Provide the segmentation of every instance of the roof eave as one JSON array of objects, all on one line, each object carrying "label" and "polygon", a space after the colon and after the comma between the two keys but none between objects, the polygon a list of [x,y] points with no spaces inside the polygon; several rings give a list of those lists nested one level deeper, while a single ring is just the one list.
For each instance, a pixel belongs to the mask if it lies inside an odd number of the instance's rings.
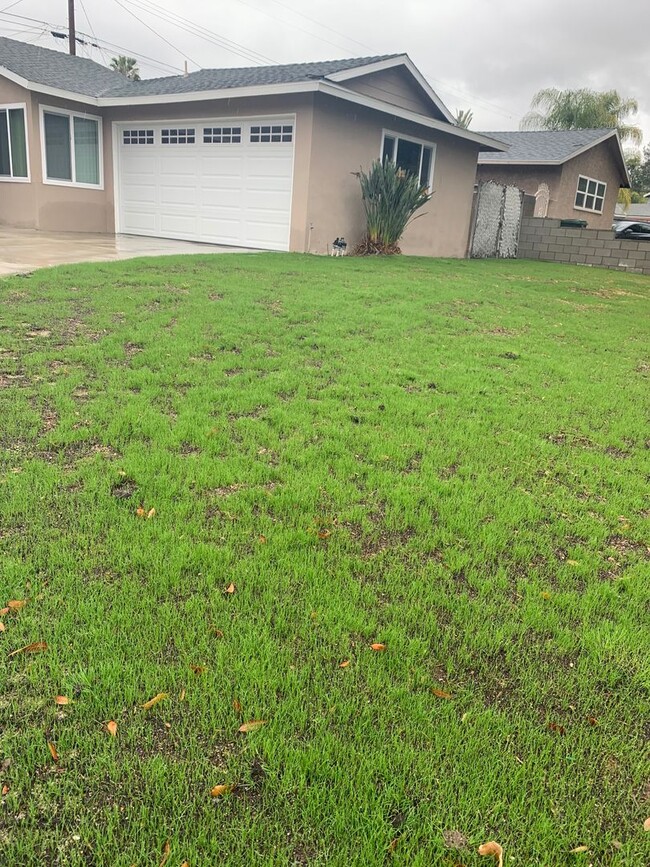
[{"label": "roof eave", "polygon": [[83,94],[30,81],[8,69],[0,66],[0,75],[30,91],[41,93],[94,106],[99,107],[100,103],[97,97]]},{"label": "roof eave", "polygon": [[356,67],[326,76],[326,80],[336,83],[345,82],[355,78],[371,74],[400,66],[404,66],[414,78],[425,93],[447,120],[451,123],[455,123],[455,119],[443,102],[414,64],[407,54],[401,54],[394,57],[368,65]]},{"label": "roof eave", "polygon": [[509,146],[504,143],[459,127],[454,124],[434,119],[426,116],[348,89],[329,81],[321,80],[317,89],[321,92],[339,98],[427,127],[482,146],[483,150],[506,151]]}]

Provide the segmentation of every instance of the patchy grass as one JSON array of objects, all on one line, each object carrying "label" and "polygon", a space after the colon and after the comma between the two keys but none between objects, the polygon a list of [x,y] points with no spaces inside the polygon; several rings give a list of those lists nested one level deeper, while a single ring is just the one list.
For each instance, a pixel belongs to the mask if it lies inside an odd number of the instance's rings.
[{"label": "patchy grass", "polygon": [[[331,259],[261,255],[166,259],[60,268],[0,283],[1,600],[28,600],[1,618],[0,715],[0,848],[6,865],[157,865],[169,840],[169,865],[351,865],[479,865],[478,844],[494,838],[505,847],[505,865],[649,864],[650,773],[647,753],[649,552],[648,279],[613,272],[520,262]],[[8,654],[38,640],[48,642],[45,652]],[[249,720],[267,721],[257,732],[237,732]],[[139,706],[162,691],[169,695],[148,711]],[[209,791],[221,783],[237,788],[215,799]]]}]

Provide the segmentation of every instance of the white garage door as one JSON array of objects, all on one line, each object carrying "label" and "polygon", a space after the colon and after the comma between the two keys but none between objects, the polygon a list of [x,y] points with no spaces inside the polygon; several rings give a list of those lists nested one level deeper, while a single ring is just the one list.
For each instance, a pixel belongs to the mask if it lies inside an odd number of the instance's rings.
[{"label": "white garage door", "polygon": [[276,250],[289,250],[295,118],[261,118],[249,120],[216,119],[167,123],[133,123],[117,125],[117,232]]}]

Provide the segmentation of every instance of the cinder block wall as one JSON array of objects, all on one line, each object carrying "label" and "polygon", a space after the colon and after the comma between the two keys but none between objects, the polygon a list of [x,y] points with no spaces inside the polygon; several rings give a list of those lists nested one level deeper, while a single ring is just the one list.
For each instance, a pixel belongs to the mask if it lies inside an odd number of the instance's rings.
[{"label": "cinder block wall", "polygon": [[615,239],[612,230],[595,229],[560,228],[560,219],[525,217],[522,220],[517,258],[535,259],[549,261],[597,266],[650,275],[650,242],[621,240]]}]

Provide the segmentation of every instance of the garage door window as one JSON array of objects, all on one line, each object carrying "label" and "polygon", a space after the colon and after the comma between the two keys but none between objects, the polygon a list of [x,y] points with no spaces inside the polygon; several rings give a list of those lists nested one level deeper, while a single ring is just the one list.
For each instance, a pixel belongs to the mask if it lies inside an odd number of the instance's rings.
[{"label": "garage door window", "polygon": [[251,127],[250,138],[250,143],[290,143],[293,139],[293,125],[256,125]]},{"label": "garage door window", "polygon": [[195,144],[195,129],[184,129],[163,129],[161,133],[161,142],[163,145],[174,144]]},{"label": "garage door window", "polygon": [[99,119],[57,110],[53,111],[42,109],[42,123],[45,170],[45,183],[67,184],[88,187],[100,187],[102,183],[100,154],[101,148],[101,131]]},{"label": "garage door window", "polygon": [[206,144],[234,144],[241,143],[241,127],[212,127],[203,129],[203,142]]},{"label": "garage door window", "polygon": [[579,176],[575,200],[575,208],[581,210],[586,210],[598,213],[602,213],[606,191],[606,184],[597,180],[583,176]]},{"label": "garage door window", "polygon": [[128,145],[154,145],[154,130],[123,130],[123,144]]},{"label": "garage door window", "polygon": [[25,112],[24,107],[18,107],[2,106],[0,110],[0,180],[17,180],[24,181],[28,180],[28,171],[25,122]]}]

